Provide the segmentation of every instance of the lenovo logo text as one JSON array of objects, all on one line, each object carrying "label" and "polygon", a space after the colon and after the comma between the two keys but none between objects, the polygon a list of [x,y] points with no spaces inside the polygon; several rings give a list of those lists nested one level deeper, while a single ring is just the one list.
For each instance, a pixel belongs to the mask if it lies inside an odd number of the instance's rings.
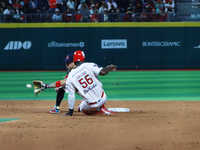
[{"label": "lenovo logo text", "polygon": [[127,48],[127,40],[125,39],[116,39],[118,40],[114,39],[112,40],[101,40],[101,48],[104,49],[118,49],[116,48],[120,49],[124,49]]},{"label": "lenovo logo text", "polygon": [[4,49],[5,50],[18,50],[22,48],[25,49],[30,49],[32,45],[33,44],[29,41],[26,41],[22,43],[21,41],[12,41],[8,42]]}]

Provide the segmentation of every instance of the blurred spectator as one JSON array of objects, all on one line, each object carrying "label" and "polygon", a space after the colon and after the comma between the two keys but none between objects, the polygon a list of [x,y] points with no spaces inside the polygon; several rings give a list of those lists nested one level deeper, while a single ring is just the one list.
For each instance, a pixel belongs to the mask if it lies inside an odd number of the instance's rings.
[{"label": "blurred spectator", "polygon": [[152,0],[147,0],[146,5],[145,3],[145,8],[147,11],[148,12],[152,12],[152,9],[156,8],[155,7],[155,6]]},{"label": "blurred spectator", "polygon": [[10,22],[12,22],[12,17],[14,17],[10,14],[13,14],[14,11],[12,10],[10,4],[9,6],[8,4],[7,9],[4,10],[3,15],[4,13],[4,18],[7,23]]},{"label": "blurred spectator", "polygon": [[98,9],[98,5],[97,7],[96,4],[95,0],[90,0],[89,4],[88,5],[89,10],[91,10],[93,5]]},{"label": "blurred spectator", "polygon": [[143,5],[142,0],[133,0],[133,7],[135,7],[136,14],[137,13],[141,13],[143,8]]},{"label": "blurred spectator", "polygon": [[94,13],[91,15],[91,22],[100,22],[101,20],[100,15],[98,13],[98,9],[96,9],[92,12]]},{"label": "blurred spectator", "polygon": [[22,22],[23,18],[22,13],[23,15],[22,6],[20,3],[20,0],[16,0],[13,4],[13,8],[14,12],[12,13],[14,13],[13,17],[13,21],[16,22]]},{"label": "blurred spectator", "polygon": [[20,4],[23,8],[24,5],[24,1],[22,0],[20,0]]},{"label": "blurred spectator", "polygon": [[105,13],[104,12],[104,8],[107,8],[107,4],[106,3],[102,3],[102,5],[99,9],[98,13],[101,14]]},{"label": "blurred spectator", "polygon": [[108,8],[108,12],[111,8],[111,5],[113,5],[116,10],[118,6],[117,6],[116,2],[112,1],[114,0],[108,0],[107,4]]},{"label": "blurred spectator", "polygon": [[3,0],[0,4],[0,11],[3,15],[4,10],[7,9],[6,5],[4,1]]},{"label": "blurred spectator", "polygon": [[38,10],[38,1],[36,0],[30,0],[29,3],[30,14],[31,13],[36,13]]},{"label": "blurred spectator", "polygon": [[76,0],[78,5],[82,3],[83,2],[84,2],[88,5],[86,6],[90,5],[90,0]]},{"label": "blurred spectator", "polygon": [[114,22],[122,22],[123,20],[124,14],[122,14],[120,9],[118,9],[120,8],[116,9],[116,12],[112,14],[113,13],[109,14],[109,19],[108,17],[109,21]]},{"label": "blurred spectator", "polygon": [[111,9],[108,11],[109,15],[109,21],[111,22],[115,22],[116,13],[116,9],[113,4],[112,6],[111,4]]},{"label": "blurred spectator", "polygon": [[[0,13],[6,13],[6,6],[11,3],[10,10],[14,9],[13,10],[12,20],[10,17],[10,20],[17,22],[17,21],[21,21],[19,16],[24,16],[21,14],[34,13],[38,12],[44,13],[48,13],[46,12],[58,14],[65,12],[66,13],[62,15],[62,19],[66,22],[70,22],[74,20],[78,22],[89,22],[87,21],[96,22],[101,22],[99,21],[108,22],[115,22],[124,21],[131,22],[138,18],[138,21],[154,21],[152,22],[159,21],[167,21],[168,19],[172,20],[173,16],[171,15],[175,14],[175,5],[174,0],[0,0]],[[49,14],[49,19],[47,20],[52,20],[52,15],[54,14]],[[31,21],[33,21],[33,16],[29,14],[28,16],[31,17]],[[59,8],[59,12],[55,12],[55,8]],[[118,14],[123,12],[128,12],[125,14]],[[146,12],[144,13],[143,9],[146,9]],[[137,15],[136,13],[141,13],[141,15]],[[78,11],[77,15],[73,14]],[[7,22],[9,19],[9,17],[7,17]],[[148,13],[151,13],[148,17]],[[80,5],[76,5],[80,3]],[[98,11],[98,13],[95,12]]]},{"label": "blurred spectator", "polygon": [[105,1],[98,0],[94,1],[96,2],[95,5],[98,10],[99,10],[99,9],[102,5],[104,2]]},{"label": "blurred spectator", "polygon": [[146,14],[146,9],[143,9],[142,12],[139,17],[139,21],[142,22],[147,22],[148,20],[148,14]]},{"label": "blurred spectator", "polygon": [[63,13],[64,12],[64,8],[63,3],[64,5],[63,0],[57,0],[57,7],[59,10],[59,12]]},{"label": "blurred spectator", "polygon": [[167,15],[168,14],[164,13],[164,8],[161,7],[158,12],[159,14],[158,18],[158,22],[166,22],[167,20]]},{"label": "blurred spectator", "polygon": [[139,14],[136,13],[136,9],[133,9],[132,12],[132,22],[137,22],[138,16]]},{"label": "blurred spectator", "polygon": [[15,4],[14,2],[13,5],[13,9],[15,10],[17,6],[18,8],[16,9],[20,10],[22,7],[21,3],[20,5],[20,0],[16,0]]},{"label": "blurred spectator", "polygon": [[124,17],[123,20],[125,22],[132,22],[132,12],[131,11],[127,11],[127,12]]},{"label": "blurred spectator", "polygon": [[174,10],[175,5],[174,4],[172,0],[170,0],[164,5],[165,7],[165,12],[168,13],[173,13],[174,14],[175,13]]},{"label": "blurred spectator", "polygon": [[23,6],[24,5],[24,1],[22,0],[20,0],[20,5]]},{"label": "blurred spectator", "polygon": [[39,1],[38,2],[38,8],[39,8],[41,13],[47,13],[49,8],[48,1],[46,0],[41,0]]},{"label": "blurred spectator", "polygon": [[149,17],[151,22],[157,22],[158,20],[158,14],[154,12],[156,12],[156,10],[155,9],[151,9],[153,10],[149,13],[151,13]]},{"label": "blurred spectator", "polygon": [[8,4],[7,9],[4,10],[3,14],[5,15],[9,15],[13,13],[14,12],[11,8],[11,5],[9,5]]},{"label": "blurred spectator", "polygon": [[70,12],[73,13],[75,12],[75,8],[77,4],[77,2],[73,0],[68,0],[67,4],[66,2],[67,8],[67,10],[68,8]]},{"label": "blurred spectator", "polygon": [[110,13],[116,13],[116,9],[113,4],[112,6],[111,4],[111,7],[109,11],[107,12]]},{"label": "blurred spectator", "polygon": [[160,12],[160,8],[164,9],[164,5],[162,1],[161,0],[157,0],[157,3],[156,1],[155,7],[156,13],[159,13]]},{"label": "blurred spectator", "polygon": [[83,3],[82,1],[81,6],[79,10],[79,12],[82,16],[82,22],[88,22],[89,20],[89,10],[87,5],[84,1]]},{"label": "blurred spectator", "polygon": [[96,0],[95,3],[96,8],[99,10],[99,9],[102,5],[103,4],[101,0]]},{"label": "blurred spectator", "polygon": [[53,22],[61,22],[62,20],[62,16],[59,12],[59,9],[57,8],[55,8],[55,13],[52,17]]},{"label": "blurred spectator", "polygon": [[123,22],[124,14],[120,11],[122,10],[118,8],[116,11],[116,14],[114,16],[114,22]]},{"label": "blurred spectator", "polygon": [[85,8],[86,6],[89,11],[89,9],[87,3],[86,4],[85,0],[81,0],[79,5],[77,9],[78,9],[78,10],[80,14],[80,9],[82,9],[83,5]]},{"label": "blurred spectator", "polygon": [[30,13],[29,2],[29,0],[24,0],[19,4],[22,5],[22,11],[25,13]]},{"label": "blurred spectator", "polygon": [[126,12],[131,11],[131,13],[134,8],[135,10],[135,7],[134,7],[132,2],[131,1],[128,5]]},{"label": "blurred spectator", "polygon": [[9,4],[12,4],[10,6],[13,4],[12,0],[8,0]]},{"label": "blurred spectator", "polygon": [[18,22],[16,23],[21,22],[22,22],[24,18],[25,17],[21,15],[23,15],[23,11],[17,6],[16,6],[14,11],[13,18],[13,22]]},{"label": "blurred spectator", "polygon": [[[98,10],[93,3],[91,6],[90,15],[91,13],[90,18],[92,15],[93,14],[98,14]],[[97,12],[96,13],[96,11],[97,11]]]},{"label": "blurred spectator", "polygon": [[65,22],[69,22],[74,21],[74,17],[73,19],[74,15],[73,13],[72,15],[70,8],[68,7],[66,11],[66,12],[63,13],[63,21]]},{"label": "blurred spectator", "polygon": [[109,22],[108,13],[108,9],[106,8],[104,8],[104,11],[102,15],[101,16],[101,22]]},{"label": "blurred spectator", "polygon": [[77,12],[79,11],[75,11],[75,22],[82,22],[83,18],[82,20],[82,15]]},{"label": "blurred spectator", "polygon": [[48,5],[49,3],[49,13],[54,13],[56,8],[57,8],[57,0],[49,0]]}]

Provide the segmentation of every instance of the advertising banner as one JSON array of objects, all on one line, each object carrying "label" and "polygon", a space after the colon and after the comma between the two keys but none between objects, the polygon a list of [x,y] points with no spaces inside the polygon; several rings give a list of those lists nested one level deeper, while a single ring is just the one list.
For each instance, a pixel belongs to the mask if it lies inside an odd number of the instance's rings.
[{"label": "advertising banner", "polygon": [[133,69],[137,68],[146,69],[153,69],[157,68],[164,69],[177,68],[175,69],[184,68],[200,68],[200,41],[198,38],[199,32],[198,27],[136,27],[105,27],[101,28],[99,27],[69,28],[8,28],[0,29],[2,35],[0,38],[0,70],[38,70],[42,69],[45,70],[66,69],[63,61],[68,53],[72,53],[77,50],[83,50],[86,55],[86,61],[98,63],[97,64],[104,67],[110,64],[114,64],[117,65],[118,69]]}]

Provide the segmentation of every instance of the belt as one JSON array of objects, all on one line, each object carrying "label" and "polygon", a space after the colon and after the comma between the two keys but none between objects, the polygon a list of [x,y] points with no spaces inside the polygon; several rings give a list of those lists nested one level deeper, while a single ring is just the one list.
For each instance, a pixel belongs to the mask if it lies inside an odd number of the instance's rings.
[{"label": "belt", "polygon": [[[96,102],[88,103],[90,105],[96,104],[102,100],[100,99]],[[102,99],[104,95],[104,91],[102,91],[102,93],[101,97]]]}]

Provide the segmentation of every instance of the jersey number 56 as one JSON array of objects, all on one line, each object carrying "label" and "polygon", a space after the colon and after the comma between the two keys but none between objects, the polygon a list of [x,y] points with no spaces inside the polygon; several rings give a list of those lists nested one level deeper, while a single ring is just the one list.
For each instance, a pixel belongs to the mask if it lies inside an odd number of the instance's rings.
[{"label": "jersey number 56", "polygon": [[85,88],[89,85],[87,84],[92,84],[93,82],[92,78],[90,78],[90,77],[87,73],[87,75],[80,79],[79,82],[82,86],[84,88]]}]

